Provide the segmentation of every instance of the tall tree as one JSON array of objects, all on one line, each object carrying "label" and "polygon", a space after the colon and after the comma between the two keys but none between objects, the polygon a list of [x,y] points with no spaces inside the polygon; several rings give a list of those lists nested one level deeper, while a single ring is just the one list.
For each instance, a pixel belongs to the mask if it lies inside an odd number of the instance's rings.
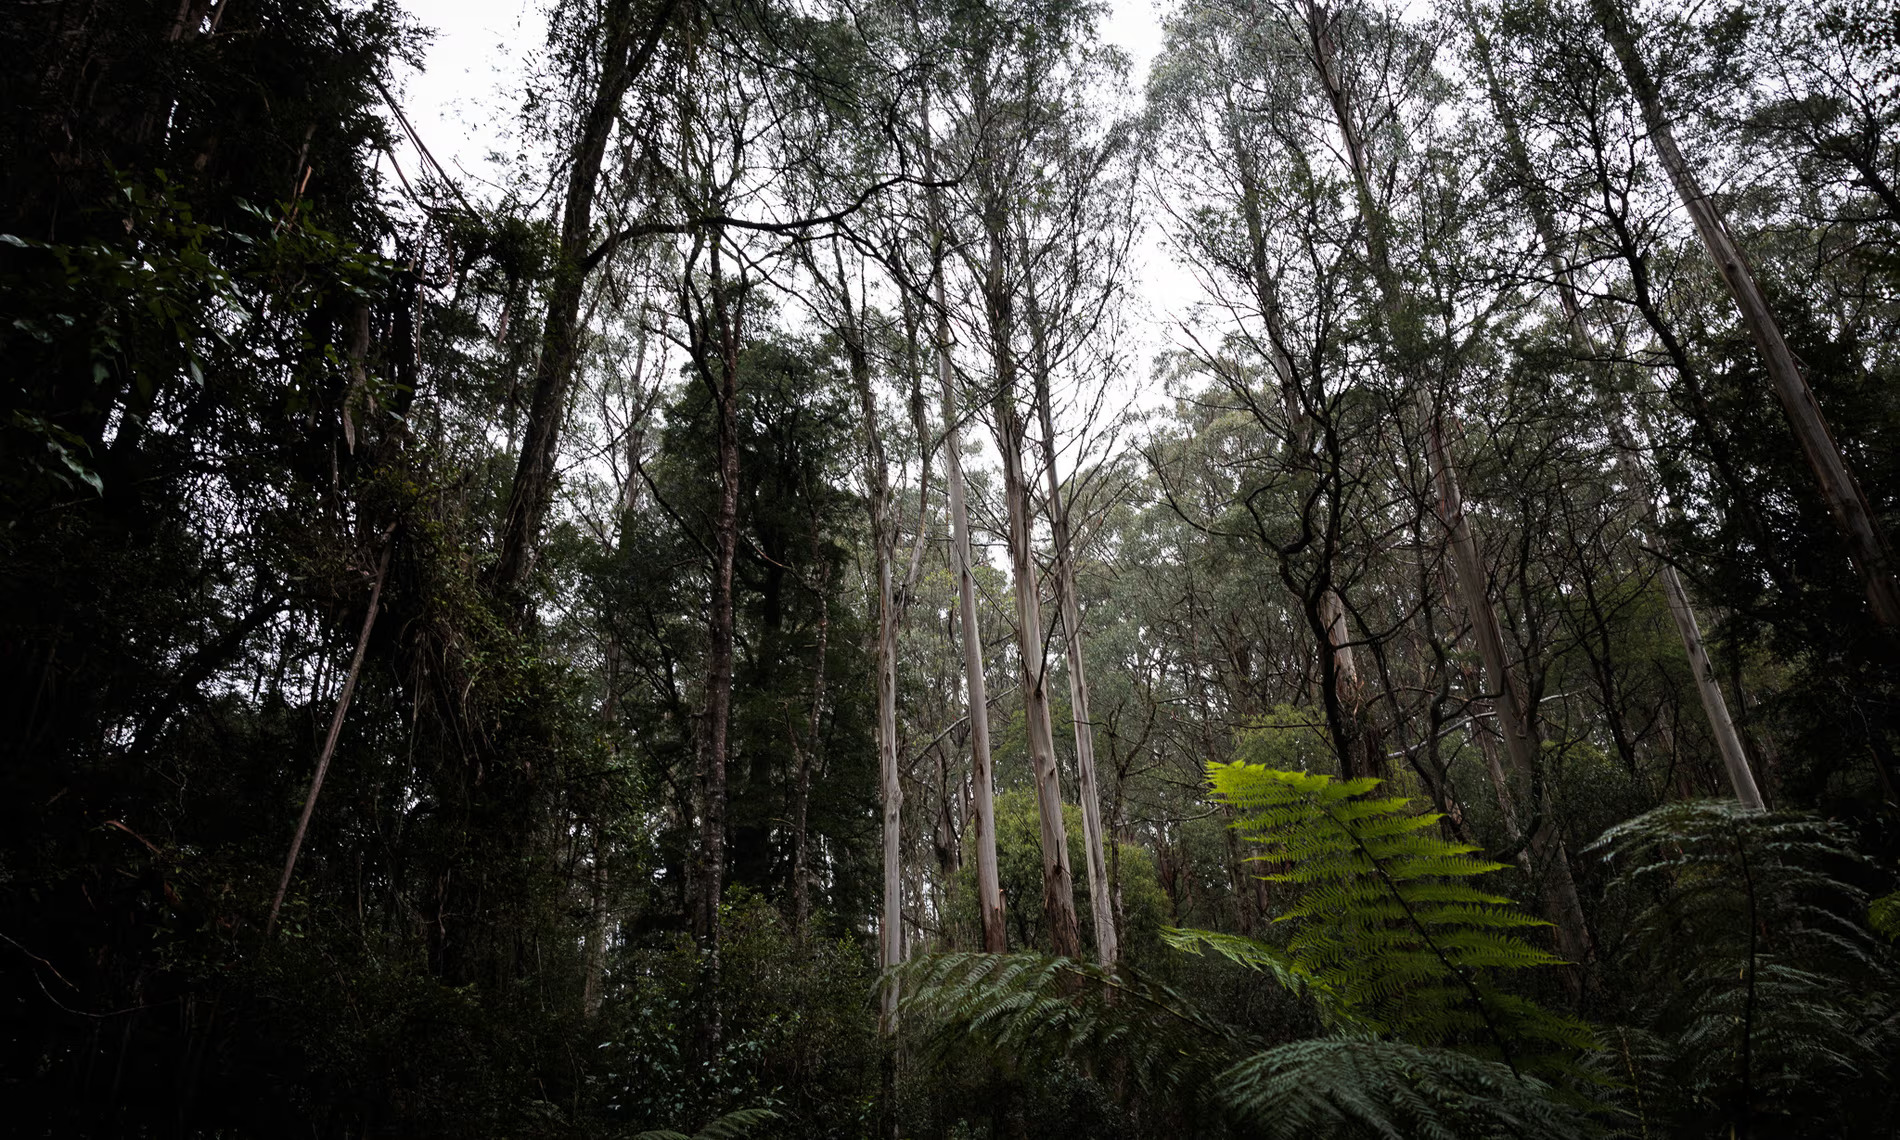
[{"label": "tall tree", "polygon": [[[1638,448],[1627,421],[1629,415],[1614,387],[1598,376],[1598,385],[1621,476],[1641,495],[1650,530],[1649,540],[1658,544],[1658,571],[1667,597],[1669,609],[1697,688],[1697,692],[1737,800],[1748,808],[1760,810],[1764,802],[1713,668],[1694,607],[1678,571],[1670,561],[1650,483],[1637,458]],[[1587,318],[1560,241],[1555,211],[1545,187],[1533,167],[1513,103],[1503,87],[1492,58],[1490,39],[1468,0],[1461,0],[1461,12],[1471,33],[1487,97],[1504,139],[1504,158],[1514,182],[1520,186],[1580,360],[1600,375],[1605,357]]]},{"label": "tall tree", "polygon": [[1716,267],[1768,372],[1770,383],[1822,496],[1860,574],[1872,617],[1884,627],[1900,629],[1900,570],[1889,538],[1846,460],[1746,256],[1679,145],[1659,87],[1639,47],[1637,36],[1619,0],[1591,0],[1591,9],[1615,54],[1649,131],[1649,140]]},{"label": "tall tree", "polygon": [[607,145],[624,113],[623,103],[637,79],[648,69],[683,0],[603,0],[598,11],[581,15],[582,26],[569,34],[569,58],[584,110],[569,147],[558,253],[533,376],[531,400],[492,575],[497,588],[507,595],[518,595],[533,563],[534,552],[553,493],[554,466],[582,336],[581,304],[590,279],[612,254],[613,246],[601,244],[594,220]]},{"label": "tall tree", "polygon": [[1475,641],[1491,687],[1499,692],[1496,712],[1521,795],[1527,799],[1534,814],[1526,836],[1539,874],[1550,876],[1545,905],[1558,931],[1560,949],[1571,962],[1581,964],[1593,957],[1591,939],[1544,773],[1534,708],[1510,660],[1490,592],[1486,564],[1466,510],[1458,474],[1447,445],[1443,413],[1431,400],[1424,311],[1407,289],[1393,259],[1388,214],[1375,189],[1371,154],[1355,92],[1342,68],[1336,32],[1340,16],[1314,0],[1306,0],[1300,10],[1311,63],[1343,143],[1341,158],[1352,181],[1369,263],[1397,364],[1415,402],[1437,497],[1438,516],[1449,537],[1455,581],[1465,600]]}]

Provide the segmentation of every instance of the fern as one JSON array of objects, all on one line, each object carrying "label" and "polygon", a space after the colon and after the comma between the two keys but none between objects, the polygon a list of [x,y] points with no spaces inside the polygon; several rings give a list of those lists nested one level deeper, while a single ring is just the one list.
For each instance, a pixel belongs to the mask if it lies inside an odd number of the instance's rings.
[{"label": "fern", "polygon": [[[1030,1074],[1061,1057],[1135,1083],[1149,1100],[1171,1105],[1186,1119],[1215,1115],[1244,1135],[1292,1140],[1417,1137],[1493,1138],[1535,1136],[1560,1140],[1592,1134],[1588,1117],[1554,1099],[1547,1085],[1514,1075],[1506,1066],[1453,1050],[1358,1038],[1305,1041],[1269,1048],[1201,1013],[1183,996],[1122,969],[1112,976],[1091,965],[1034,954],[996,955],[963,953],[921,958],[899,968],[905,1022],[925,1026],[925,1055],[982,1052],[997,1062]],[[1252,955],[1241,941],[1213,944],[1245,964]]]},{"label": "fern", "polygon": [[1838,873],[1863,862],[1843,828],[1810,815],[1752,813],[1729,801],[1672,804],[1612,828],[1593,846],[1621,869],[1610,889],[1640,906],[1615,959],[1626,973],[1634,1019],[1666,1046],[1645,1083],[1664,1094],[1658,1113],[1743,1129],[1767,1116],[1824,1120],[1836,1112],[1852,1112],[1850,1089],[1861,1080],[1885,1103],[1882,1055],[1890,1051],[1896,982],[1890,949],[1865,924],[1867,897]]},{"label": "fern", "polygon": [[1038,955],[947,954],[915,960],[897,971],[905,1023],[922,1032],[927,1053],[982,1051],[999,1063],[1030,1071],[1052,1059],[1069,1058],[1138,1086],[1147,1097],[1172,1104],[1187,1117],[1214,1111],[1244,1134],[1274,1137],[1566,1137],[1590,1134],[1590,1121],[1545,1084],[1514,1071],[1527,1060],[1552,1067],[1595,1043],[1589,1027],[1498,989],[1494,974],[1559,964],[1517,934],[1543,924],[1469,882],[1496,867],[1430,832],[1437,816],[1410,814],[1405,797],[1372,797],[1375,780],[1347,781],[1235,763],[1212,769],[1216,791],[1239,811],[1239,827],[1264,848],[1259,858],[1283,867],[1266,877],[1298,887],[1298,898],[1281,919],[1293,928],[1286,946],[1211,931],[1168,931],[1168,942],[1188,952],[1210,950],[1311,997],[1342,1036],[1273,1046],[1201,1012],[1185,997],[1124,967],[1111,974],[1084,963]]},{"label": "fern", "polygon": [[950,953],[916,959],[895,971],[904,996],[899,1007],[905,1023],[924,1026],[924,1051],[941,1054],[979,1049],[1011,1067],[1032,1071],[1040,1063],[1069,1057],[1101,1070],[1111,1067],[1150,1095],[1178,1098],[1198,1086],[1244,1043],[1236,1032],[1197,1011],[1185,997],[1124,968],[1112,975],[1089,963],[1037,954]]},{"label": "fern", "polygon": [[1453,1050],[1421,1048],[1394,1042],[1324,1038],[1293,1043],[1252,1056],[1222,1073],[1215,1083],[1232,1116],[1253,1135],[1269,1140],[1441,1137],[1463,1140],[1515,1140],[1532,1136],[1550,1140],[1593,1135],[1596,1129],[1585,1115],[1554,1100],[1547,1086],[1519,1076],[1503,1065]]},{"label": "fern", "polygon": [[1900,892],[1895,892],[1873,900],[1869,907],[1869,924],[1878,933],[1890,941],[1900,940]]},{"label": "fern", "polygon": [[718,1118],[693,1135],[671,1130],[649,1130],[636,1134],[632,1140],[743,1140],[760,1127],[778,1119],[777,1113],[765,1108],[755,1107],[732,1112]]},{"label": "fern", "polygon": [[1281,868],[1262,877],[1299,888],[1296,899],[1277,920],[1294,928],[1283,949],[1256,940],[1199,931],[1174,931],[1170,940],[1181,949],[1205,946],[1310,992],[1334,1025],[1424,1046],[1457,1045],[1481,1048],[1513,1068],[1524,1055],[1575,1053],[1595,1045],[1590,1027],[1497,988],[1496,973],[1558,965],[1561,960],[1523,940],[1521,931],[1548,924],[1515,910],[1508,898],[1477,889],[1469,880],[1502,866],[1473,857],[1473,847],[1447,841],[1432,831],[1439,815],[1411,812],[1407,796],[1374,797],[1376,779],[1341,781],[1328,776],[1236,763],[1209,767],[1216,794],[1237,809],[1237,827],[1263,848],[1256,860]]}]

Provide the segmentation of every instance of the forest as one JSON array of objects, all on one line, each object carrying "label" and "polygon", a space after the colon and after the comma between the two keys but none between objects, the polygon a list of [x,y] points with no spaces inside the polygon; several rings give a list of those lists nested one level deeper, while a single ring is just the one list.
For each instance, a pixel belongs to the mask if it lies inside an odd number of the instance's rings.
[{"label": "forest", "polygon": [[433,31],[397,0],[7,0],[0,17],[0,1102],[11,1136],[1006,1140],[1900,1137],[1900,10],[1861,0],[1165,0],[1141,67],[1107,35],[1104,0],[535,0],[546,31],[510,90],[494,179],[473,179],[404,110]]}]

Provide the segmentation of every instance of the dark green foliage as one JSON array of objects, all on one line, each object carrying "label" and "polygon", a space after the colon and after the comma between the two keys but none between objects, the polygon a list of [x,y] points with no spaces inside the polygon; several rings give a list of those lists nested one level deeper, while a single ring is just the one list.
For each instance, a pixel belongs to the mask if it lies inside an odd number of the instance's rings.
[{"label": "dark green foliage", "polygon": [[[761,336],[741,353],[739,543],[734,572],[737,637],[730,770],[731,880],[788,903],[792,853],[788,828],[797,781],[795,738],[815,769],[807,826],[812,844],[830,843],[838,861],[822,883],[818,909],[840,916],[871,909],[874,776],[866,625],[848,560],[863,528],[863,504],[843,487],[856,453],[847,389],[823,347],[809,343]],[[690,379],[670,392],[658,453],[637,476],[636,508],[622,516],[616,548],[585,555],[587,596],[616,645],[614,731],[649,794],[683,796],[691,789],[697,762],[695,687],[705,671],[706,638],[699,606],[711,574],[708,534],[717,493],[713,399],[698,380]],[[815,741],[805,740],[817,670],[817,633],[821,616],[826,623],[826,698]],[[677,889],[690,836],[682,829],[658,837],[668,887]]]},{"label": "dark green foliage", "polygon": [[1654,1045],[1612,1066],[1629,1069],[1641,1116],[1685,1135],[1760,1128],[1791,1137],[1863,1134],[1892,1111],[1893,1018],[1900,989],[1893,952],[1869,930],[1866,894],[1853,883],[1867,871],[1847,830],[1805,813],[1752,814],[1727,801],[1667,805],[1613,828],[1596,845],[1620,871],[1612,886],[1640,906],[1616,951],[1628,1018],[1655,1037]]},{"label": "dark green foliage", "polygon": [[1087,964],[1032,954],[948,954],[919,960],[901,970],[904,1016],[921,1021],[922,1044],[932,1063],[978,1055],[1022,1075],[1052,1072],[1066,1059],[1113,1086],[1118,1099],[1143,1111],[1151,1128],[1169,1119],[1194,1127],[1195,1134],[1279,1137],[1572,1137],[1598,1133],[1590,1118],[1541,1082],[1465,1052],[1350,1036],[1312,1039],[1269,1047],[1258,1037],[1209,1017],[1184,995],[1124,970],[1113,977]]},{"label": "dark green foliage", "polygon": [[668,1130],[650,1130],[635,1134],[632,1140],[740,1140],[753,1135],[763,1126],[777,1119],[777,1115],[767,1108],[737,1110],[721,1116],[690,1136],[684,1133]]},{"label": "dark green foliage", "polygon": [[767,1109],[772,1115],[763,1135],[814,1139],[865,1134],[874,1110],[869,1093],[885,1055],[870,1011],[876,975],[858,940],[814,935],[800,938],[780,911],[754,891],[734,887],[721,913],[726,932],[717,999],[726,1015],[721,1051],[711,1060],[693,1057],[688,1033],[699,1001],[705,1000],[703,964],[690,939],[678,936],[657,947],[624,947],[611,956],[608,995],[596,1024],[583,1033],[590,1053],[587,1095],[597,1122],[613,1128],[672,1128],[690,1132],[727,1118],[759,1126],[766,1118],[746,1114]]},{"label": "dark green foliage", "polygon": [[1149,1096],[1178,1096],[1190,1102],[1223,1052],[1237,1046],[1243,1039],[1229,1028],[1205,1017],[1183,995],[1126,971],[1113,975],[1087,963],[1031,953],[1008,954],[950,953],[919,958],[899,969],[897,979],[905,994],[899,1006],[932,1056],[956,1055],[976,1048],[992,1061],[1025,1072],[1072,1056],[1131,1083]]},{"label": "dark green foliage", "polygon": [[1343,1140],[1454,1136],[1463,1140],[1510,1140],[1533,1136],[1552,1140],[1599,1135],[1600,1129],[1584,1114],[1553,1099],[1549,1087],[1502,1066],[1456,1050],[1418,1047],[1397,1042],[1335,1038],[1301,1041],[1255,1055],[1223,1072],[1215,1081],[1222,1100],[1249,1135],[1271,1140],[1306,1140],[1321,1136]]}]

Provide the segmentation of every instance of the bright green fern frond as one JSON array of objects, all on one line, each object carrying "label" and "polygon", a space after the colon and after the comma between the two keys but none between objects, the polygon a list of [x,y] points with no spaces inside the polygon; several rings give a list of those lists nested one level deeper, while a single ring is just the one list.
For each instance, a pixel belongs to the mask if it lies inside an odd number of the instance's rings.
[{"label": "bright green fern frond", "polygon": [[1596,1134],[1588,1118],[1553,1099],[1547,1085],[1518,1076],[1505,1066],[1453,1050],[1425,1048],[1385,1041],[1325,1039],[1291,1043],[1253,1056],[1229,1068],[1216,1082],[1227,1108],[1255,1134],[1268,1140],[1359,1140],[1440,1137],[1468,1140],[1518,1140],[1525,1137],[1559,1140]]},{"label": "bright green fern frond", "polygon": [[1376,795],[1377,779],[1342,781],[1324,775],[1233,763],[1209,767],[1216,795],[1237,809],[1236,828],[1257,844],[1265,879],[1296,888],[1277,921],[1290,930],[1284,948],[1242,949],[1249,939],[1180,931],[1176,946],[1203,945],[1311,991],[1331,1021],[1425,1046],[1454,1045],[1483,1050],[1508,1063],[1558,1061],[1557,1054],[1592,1048],[1595,1038],[1586,1024],[1496,992],[1498,973],[1559,965],[1560,959],[1522,938],[1527,929],[1548,924],[1516,909],[1508,898],[1480,889],[1472,880],[1501,866],[1476,856],[1476,848],[1444,839],[1435,828],[1438,815],[1412,812],[1409,797]]},{"label": "bright green fern frond", "polygon": [[1900,939],[1900,891],[1874,899],[1869,908],[1869,922],[1873,929],[1891,941]]}]

